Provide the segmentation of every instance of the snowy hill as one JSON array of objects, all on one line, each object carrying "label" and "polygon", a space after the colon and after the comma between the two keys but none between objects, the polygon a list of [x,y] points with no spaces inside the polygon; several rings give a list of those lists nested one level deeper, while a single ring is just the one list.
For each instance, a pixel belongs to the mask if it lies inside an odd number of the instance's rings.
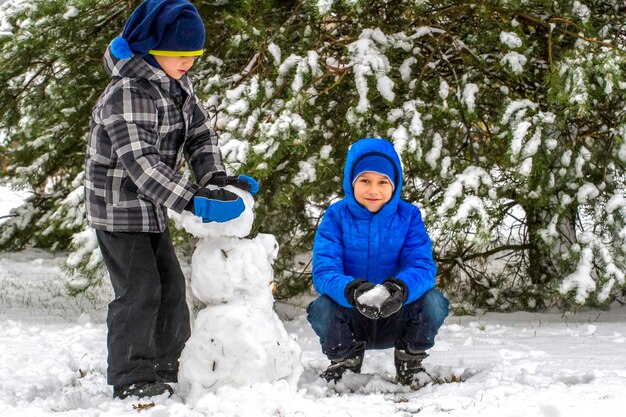
[{"label": "snowy hill", "polygon": [[[515,416],[620,416],[626,404],[626,306],[616,306],[608,312],[529,314],[491,314],[448,318],[426,363],[427,370],[442,380],[463,379],[463,381],[429,385],[415,392],[393,384],[392,350],[367,352],[362,375],[347,375],[340,384],[327,384],[316,376],[328,364],[300,306],[279,305],[279,309],[289,332],[295,336],[303,351],[304,373],[295,392],[291,392],[286,384],[259,384],[243,389],[222,388],[215,394],[208,394],[192,409],[177,396],[157,399],[155,405],[141,411],[141,415],[158,417],[207,416],[300,416],[305,417],[373,416]],[[96,290],[84,297],[73,299],[64,295],[62,261],[44,252],[30,251],[25,253],[3,254],[0,260],[0,415],[5,417],[58,416],[113,416],[136,415],[138,402],[131,399],[113,400],[105,380],[106,360],[106,330],[104,318],[110,293],[107,287]]]}]

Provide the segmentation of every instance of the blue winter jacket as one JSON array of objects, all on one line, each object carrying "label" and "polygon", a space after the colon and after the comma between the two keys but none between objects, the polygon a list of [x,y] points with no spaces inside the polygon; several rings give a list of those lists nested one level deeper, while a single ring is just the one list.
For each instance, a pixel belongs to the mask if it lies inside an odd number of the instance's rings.
[{"label": "blue winter jacket", "polygon": [[[367,138],[356,142],[348,152],[344,172],[344,198],[328,207],[316,233],[313,251],[313,284],[319,294],[328,296],[343,307],[351,307],[346,298],[345,287],[353,280],[362,279],[378,284],[391,277],[395,277],[405,283],[408,290],[407,304],[417,299],[434,286],[437,269],[432,256],[432,243],[423,223],[420,210],[415,206],[400,199],[402,184],[402,170],[400,160],[391,143],[383,139]],[[355,200],[351,182],[353,168],[360,159],[372,153],[388,157],[396,168],[396,187],[390,201],[377,213],[372,213]]]}]

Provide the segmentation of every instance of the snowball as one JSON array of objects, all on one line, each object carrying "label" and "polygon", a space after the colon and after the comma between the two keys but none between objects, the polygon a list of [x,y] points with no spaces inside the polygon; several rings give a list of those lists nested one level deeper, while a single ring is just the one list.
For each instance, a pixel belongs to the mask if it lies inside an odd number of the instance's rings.
[{"label": "snowball", "polygon": [[377,285],[357,298],[357,301],[362,304],[378,308],[380,308],[382,304],[390,295],[388,289],[383,285]]}]

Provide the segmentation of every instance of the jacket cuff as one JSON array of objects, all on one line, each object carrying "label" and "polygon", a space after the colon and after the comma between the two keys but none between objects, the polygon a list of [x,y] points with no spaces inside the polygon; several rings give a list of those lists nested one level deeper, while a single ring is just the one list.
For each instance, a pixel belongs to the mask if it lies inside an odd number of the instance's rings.
[{"label": "jacket cuff", "polygon": [[193,199],[196,193],[200,188],[198,185],[192,183],[189,188],[189,189],[181,198],[182,203],[179,205],[183,207],[180,209],[176,208],[172,208],[175,212],[181,213],[185,210],[193,213]]},{"label": "jacket cuff", "polygon": [[213,172],[207,172],[198,182],[198,184],[202,187],[206,187],[214,176],[226,176],[226,175],[225,171],[217,171]]}]

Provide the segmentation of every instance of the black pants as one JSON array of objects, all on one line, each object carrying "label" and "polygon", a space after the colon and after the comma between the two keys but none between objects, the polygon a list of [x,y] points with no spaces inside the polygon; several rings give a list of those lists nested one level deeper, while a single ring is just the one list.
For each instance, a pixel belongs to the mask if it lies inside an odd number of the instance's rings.
[{"label": "black pants", "polygon": [[107,378],[109,385],[120,385],[156,380],[156,370],[177,370],[179,357],[190,332],[190,321],[185,292],[185,280],[173,247],[169,231],[161,233],[136,233],[97,231],[97,238],[114,291],[115,299],[109,304],[107,320],[108,369]]}]

